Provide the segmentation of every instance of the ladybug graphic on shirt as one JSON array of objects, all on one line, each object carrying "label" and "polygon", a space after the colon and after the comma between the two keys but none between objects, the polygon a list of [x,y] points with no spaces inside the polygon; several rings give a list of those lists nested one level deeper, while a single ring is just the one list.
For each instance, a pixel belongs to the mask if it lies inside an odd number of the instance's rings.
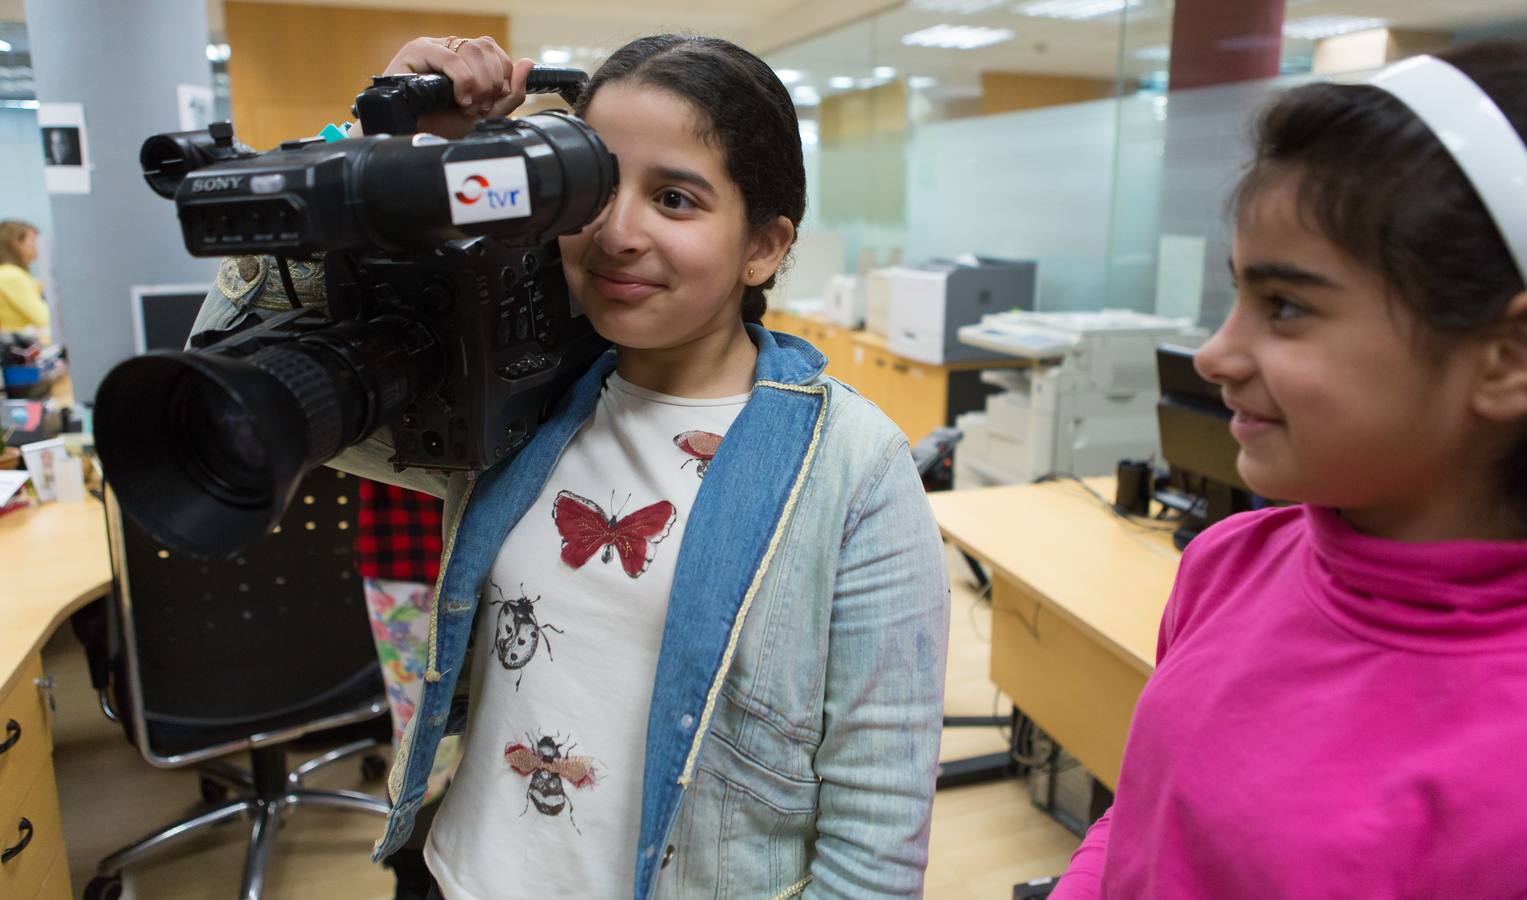
[{"label": "ladybug graphic on shirt", "polygon": [[539,647],[544,643],[547,657],[553,659],[549,632],[564,634],[563,630],[547,622],[539,621],[534,608],[541,598],[530,600],[522,585],[518,599],[509,599],[495,582],[489,582],[500,598],[489,603],[499,607],[495,622],[493,642],[496,654],[504,669],[519,672],[515,685],[517,691],[523,676],[523,669],[535,655]]},{"label": "ladybug graphic on shirt", "polygon": [[514,743],[506,745],[504,753],[506,761],[514,772],[530,779],[526,793],[526,803],[520,815],[524,816],[532,805],[543,815],[552,817],[560,815],[565,808],[575,830],[581,835],[573,815],[573,805],[564,785],[571,784],[576,790],[591,787],[597,782],[596,762],[590,758],[572,756],[576,744],[544,735],[537,740],[526,734],[526,744]]},{"label": "ladybug graphic on shirt", "polygon": [[690,430],[675,436],[672,442],[682,451],[692,457],[681,464],[682,468],[692,462],[697,462],[697,474],[702,480],[723,439],[722,435],[702,430]]},{"label": "ladybug graphic on shirt", "polygon": [[595,502],[565,489],[557,494],[553,506],[553,518],[562,540],[561,559],[573,569],[580,569],[597,551],[602,551],[601,561],[609,564],[613,551],[619,556],[623,570],[634,580],[646,571],[655,554],[656,545],[666,537],[676,519],[676,509],[671,502],[663,500],[644,507],[624,517],[609,515]]}]

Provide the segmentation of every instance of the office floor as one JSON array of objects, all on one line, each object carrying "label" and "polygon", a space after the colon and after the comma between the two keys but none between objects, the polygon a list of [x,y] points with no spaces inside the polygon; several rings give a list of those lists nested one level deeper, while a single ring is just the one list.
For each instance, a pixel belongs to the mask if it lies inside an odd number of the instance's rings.
[{"label": "office floor", "polygon": [[[91,689],[82,649],[65,627],[45,649],[45,668],[55,678],[58,703],[55,758],[71,876],[76,897],[92,876],[97,860],[145,832],[194,811],[199,799],[197,776],[191,771],[154,769],[124,740],[121,728],[103,718]],[[1008,900],[1014,883],[1062,871],[1079,839],[1030,805],[1022,779],[941,791],[935,801],[926,896],[932,900]],[[283,821],[264,895],[272,900],[379,900],[391,897],[391,873],[369,862],[369,850],[382,825],[380,817],[304,808]],[[238,890],[248,826],[238,821],[217,828],[126,873],[124,900],[184,900],[233,896]],[[990,612],[973,594],[964,564],[951,554],[953,600],[946,705],[950,715],[990,715],[995,695],[988,675]],[[942,746],[945,759],[1003,750],[1006,742],[993,728],[947,730]],[[321,774],[314,786],[365,790],[357,764],[348,762]]]}]

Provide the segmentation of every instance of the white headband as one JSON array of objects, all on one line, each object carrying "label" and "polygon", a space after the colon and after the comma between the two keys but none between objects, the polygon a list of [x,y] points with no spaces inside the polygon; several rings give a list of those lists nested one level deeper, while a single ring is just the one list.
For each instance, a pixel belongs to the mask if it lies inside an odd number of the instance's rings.
[{"label": "white headband", "polygon": [[1371,78],[1371,84],[1390,93],[1412,110],[1439,138],[1477,192],[1512,255],[1519,273],[1527,281],[1527,147],[1498,106],[1472,79],[1445,61],[1423,54],[1389,66]]}]

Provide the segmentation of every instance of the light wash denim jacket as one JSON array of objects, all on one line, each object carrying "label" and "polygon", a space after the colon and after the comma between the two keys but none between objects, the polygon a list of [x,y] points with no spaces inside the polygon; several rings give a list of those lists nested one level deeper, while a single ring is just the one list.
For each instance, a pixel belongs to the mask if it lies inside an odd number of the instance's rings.
[{"label": "light wash denim jacket", "polygon": [[[753,390],[707,470],[679,551],[648,719],[635,897],[875,897],[921,895],[939,746],[948,622],[947,566],[936,526],[902,434],[877,408],[834,379],[822,376],[826,358],[802,339],[749,325],[759,352]],[[445,496],[446,541],[431,623],[432,644],[422,699],[397,755],[388,784],[395,805],[374,856],[387,856],[407,839],[423,798],[435,748],[449,727],[464,721],[464,704],[451,704],[467,662],[480,591],[507,535],[541,491],[566,445],[590,415],[615,359],[613,351],[596,360],[522,452],[473,478],[416,470],[393,473],[380,436],[336,458],[340,469]],[[250,305],[286,308],[278,280],[263,286],[263,272],[227,261],[197,327],[227,327]]]}]

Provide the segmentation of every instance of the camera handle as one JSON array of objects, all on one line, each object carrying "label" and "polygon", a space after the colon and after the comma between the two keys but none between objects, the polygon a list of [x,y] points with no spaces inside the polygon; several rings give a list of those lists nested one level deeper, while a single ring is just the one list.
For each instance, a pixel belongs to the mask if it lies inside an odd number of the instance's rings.
[{"label": "camera handle", "polygon": [[526,85],[526,94],[558,93],[569,106],[575,105],[584,85],[589,77],[583,70],[568,67],[535,66],[528,75]]},{"label": "camera handle", "polygon": [[[364,134],[382,134],[403,135],[416,133],[419,117],[438,110],[450,108],[455,102],[453,85],[450,79],[440,74],[373,75],[371,87],[357,95],[351,112],[359,118]],[[570,105],[574,103],[589,76],[577,68],[537,66],[531,70],[526,83],[526,94],[557,93]]]}]

